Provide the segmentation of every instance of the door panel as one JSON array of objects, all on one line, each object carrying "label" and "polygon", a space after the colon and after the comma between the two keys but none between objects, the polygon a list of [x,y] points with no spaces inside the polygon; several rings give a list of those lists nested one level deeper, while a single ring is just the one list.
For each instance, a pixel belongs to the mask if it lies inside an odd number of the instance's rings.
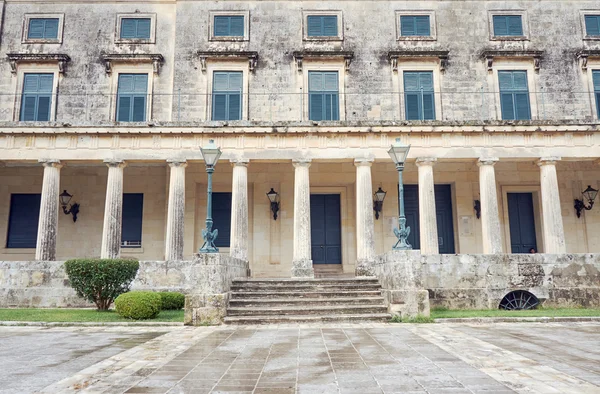
[{"label": "door panel", "polygon": [[533,197],[532,193],[508,193],[507,196],[509,216],[509,223],[511,243],[511,253],[529,253],[529,249],[533,248],[537,251],[535,224],[533,206]]},{"label": "door panel", "polygon": [[340,198],[340,194],[312,194],[310,198],[311,212],[311,247],[313,264],[341,264],[341,225]]}]

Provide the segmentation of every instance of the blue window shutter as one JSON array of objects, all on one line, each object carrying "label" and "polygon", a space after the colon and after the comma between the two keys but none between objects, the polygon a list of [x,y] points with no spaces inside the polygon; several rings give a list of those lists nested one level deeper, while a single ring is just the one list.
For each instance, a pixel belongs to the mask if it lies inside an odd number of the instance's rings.
[{"label": "blue window shutter", "polygon": [[213,113],[212,120],[227,120],[227,94],[221,94],[213,93]]},{"label": "blue window shutter", "polygon": [[321,121],[324,117],[323,110],[324,102],[323,104],[324,95],[320,93],[309,93],[309,119],[315,121]]},{"label": "blue window shutter", "polygon": [[243,37],[244,35],[244,17],[242,16],[231,16],[230,19],[230,36],[239,37]]},{"label": "blue window shutter", "polygon": [[586,15],[585,17],[586,33],[587,36],[600,36],[600,15]]},{"label": "blue window shutter", "polygon": [[240,120],[241,118],[241,95],[239,94],[229,94],[228,99],[229,97],[228,114],[228,120]]},{"label": "blue window shutter", "polygon": [[493,22],[494,36],[504,36],[508,35],[508,24],[507,17],[505,16],[500,15],[497,15],[493,16]]},{"label": "blue window shutter", "polygon": [[499,71],[498,74],[500,91],[508,90],[513,89],[513,76],[512,72],[508,71]]},{"label": "blue window shutter", "polygon": [[35,248],[36,246],[41,198],[41,194],[12,194],[10,201],[10,210],[8,228],[7,243],[6,248]]},{"label": "blue window shutter", "polygon": [[122,223],[122,245],[127,246],[140,246],[142,239],[143,204],[143,193],[125,193],[123,196]]},{"label": "blue window shutter", "polygon": [[218,230],[218,235],[215,244],[218,247],[230,247],[231,220],[231,210],[232,202],[231,193],[219,192],[213,192],[213,228]]},{"label": "blue window shutter", "polygon": [[134,75],[130,74],[121,74],[119,75],[118,84],[118,93],[120,94],[125,93],[129,93],[133,92]]},{"label": "blue window shutter", "polygon": [[401,16],[400,18],[401,36],[413,36],[417,35],[416,22],[415,18],[411,16]]},{"label": "blue window shutter", "polygon": [[51,103],[51,99],[50,96],[42,96],[40,95],[38,99],[37,121],[44,121],[46,122],[50,120]]},{"label": "blue window shutter", "polygon": [[151,34],[151,19],[149,18],[140,18],[138,19],[137,20],[137,25],[136,38],[141,39],[149,39]]},{"label": "blue window shutter", "polygon": [[514,96],[516,120],[530,120],[531,118],[530,114],[529,95],[528,93],[515,93]]},{"label": "blue window shutter", "polygon": [[309,119],[314,121],[329,120],[339,120],[339,77],[337,72],[315,72],[311,71],[309,74]]},{"label": "blue window shutter", "polygon": [[593,83],[596,100],[597,115],[600,120],[600,70],[594,70],[592,73],[593,79]]},{"label": "blue window shutter", "polygon": [[22,107],[20,119],[22,121],[36,121],[36,105],[37,101],[35,96],[23,96],[22,101]]},{"label": "blue window shutter", "polygon": [[530,120],[531,117],[527,79],[527,75],[526,71],[499,71],[498,74],[500,91],[501,107],[502,120]]},{"label": "blue window shutter", "polygon": [[423,119],[426,120],[435,120],[435,107],[434,94],[432,93],[423,93],[422,104],[423,108]]},{"label": "blue window shutter", "polygon": [[420,120],[419,101],[419,94],[415,93],[410,93],[406,92],[405,95],[405,104],[406,120]]},{"label": "blue window shutter", "polygon": [[418,36],[429,36],[431,35],[430,30],[430,17],[428,16],[416,16],[415,18],[416,34]]},{"label": "blue window shutter", "polygon": [[323,36],[330,36],[334,37],[338,35],[338,25],[337,16],[323,16],[322,18],[322,22],[323,26],[322,33]]},{"label": "blue window shutter", "polygon": [[146,100],[145,96],[134,96],[133,99],[133,104],[132,121],[137,122],[141,122],[145,121],[146,107]]},{"label": "blue window shutter", "polygon": [[132,97],[125,95],[119,95],[118,100],[117,107],[118,105],[117,114],[117,121],[121,122],[125,122],[130,121],[130,115],[132,104]]},{"label": "blue window shutter", "polygon": [[336,72],[326,72],[324,73],[323,74],[323,90],[326,91],[338,91],[338,73]]},{"label": "blue window shutter", "polygon": [[501,114],[503,120],[515,120],[515,116],[513,94],[501,93]]},{"label": "blue window shutter", "polygon": [[50,18],[52,19],[47,19],[45,24],[44,31],[44,38],[49,39],[54,39],[58,38],[58,29],[59,19],[57,18]]},{"label": "blue window shutter", "polygon": [[519,15],[510,15],[512,16],[507,16],[508,34],[510,36],[523,36],[522,17]]},{"label": "blue window shutter", "polygon": [[213,77],[212,120],[240,120],[242,112],[242,92],[243,76],[242,72],[214,72]]},{"label": "blue window shutter", "polygon": [[24,74],[22,99],[20,121],[50,121],[53,84],[53,74],[33,74],[28,73]]},{"label": "blue window shutter", "polygon": [[214,19],[214,27],[213,32],[214,36],[229,36],[230,34],[230,24],[229,17],[225,16],[215,16]]},{"label": "blue window shutter", "polygon": [[435,100],[433,80],[433,72],[426,71],[421,72],[408,71],[404,73],[404,81],[406,116],[406,120],[435,120]]},{"label": "blue window shutter", "polygon": [[121,38],[128,39],[134,39],[136,36],[136,20],[133,18],[125,18],[121,19]]},{"label": "blue window shutter", "polygon": [[322,17],[320,16],[316,16],[312,15],[314,16],[308,16],[307,19],[307,35],[310,36],[323,36],[322,25]]},{"label": "blue window shutter", "polygon": [[28,37],[28,38],[33,39],[43,39],[44,37],[45,27],[45,20],[40,18],[32,18],[29,20]]},{"label": "blue window shutter", "polygon": [[142,122],[146,120],[146,111],[148,80],[148,74],[120,74],[118,80],[117,121],[122,122]]}]

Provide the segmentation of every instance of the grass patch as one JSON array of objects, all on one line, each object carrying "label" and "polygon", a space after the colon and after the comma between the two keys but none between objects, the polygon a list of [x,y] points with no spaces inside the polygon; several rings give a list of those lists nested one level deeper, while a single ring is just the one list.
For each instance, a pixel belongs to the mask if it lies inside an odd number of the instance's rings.
[{"label": "grass patch", "polygon": [[431,310],[431,318],[466,318],[489,317],[591,317],[596,317],[600,316],[600,309],[574,308],[541,308],[532,310],[510,311],[497,309],[483,310],[450,310],[446,308],[435,308]]},{"label": "grass patch", "polygon": [[434,319],[433,318],[420,315],[417,316],[412,318],[402,318],[398,315],[394,315],[392,319],[391,320],[392,323],[419,323],[417,324],[426,323],[434,323]]},{"label": "grass patch", "polygon": [[[124,318],[120,316],[113,310],[105,311],[99,311],[91,309],[42,309],[29,308],[25,309],[0,309],[0,321],[17,321],[40,322],[132,322],[133,320]],[[140,321],[157,322],[179,322],[183,323],[184,314],[184,310],[168,310],[166,311],[161,311],[156,318]]]}]

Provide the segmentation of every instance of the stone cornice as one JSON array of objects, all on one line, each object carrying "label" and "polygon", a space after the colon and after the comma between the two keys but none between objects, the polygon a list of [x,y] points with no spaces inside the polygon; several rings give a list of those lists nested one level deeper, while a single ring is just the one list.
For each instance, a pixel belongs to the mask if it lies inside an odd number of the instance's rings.
[{"label": "stone cornice", "polygon": [[68,55],[64,54],[50,54],[12,53],[8,53],[7,56],[11,69],[11,73],[16,74],[17,72],[17,67],[19,63],[37,63],[42,62],[46,63],[50,62],[54,62],[58,64],[59,73],[64,73],[66,64],[72,60]]},{"label": "stone cornice", "polygon": [[388,52],[387,56],[391,63],[393,71],[398,71],[398,62],[402,59],[408,60],[434,58],[438,58],[440,61],[440,71],[443,72],[445,71],[448,65],[449,51],[445,50],[404,50],[400,51],[392,51]]},{"label": "stone cornice", "polygon": [[252,73],[254,71],[257,65],[258,59],[258,52],[254,51],[201,51],[195,52],[200,61],[202,71],[206,73],[207,67],[207,59],[224,59],[226,60],[247,59],[249,65],[249,69]]},{"label": "stone cornice", "polygon": [[534,63],[534,69],[537,73],[541,66],[541,60],[544,54],[544,51],[530,50],[486,50],[482,52],[481,57],[486,60],[487,64],[487,68],[490,73],[493,69],[493,64],[494,58],[529,58],[533,59]]},{"label": "stone cornice", "polygon": [[586,50],[581,50],[577,52],[576,56],[579,62],[581,67],[583,71],[587,70],[588,60],[588,58],[600,58],[600,49],[591,50],[589,49],[584,49]]},{"label": "stone cornice", "polygon": [[345,70],[348,71],[351,63],[354,57],[354,51],[327,51],[305,50],[295,51],[292,54],[297,67],[298,72],[302,72],[303,68],[303,59],[326,59],[343,60],[344,62]]},{"label": "stone cornice", "polygon": [[160,70],[160,66],[164,63],[164,57],[160,54],[102,54],[101,57],[102,61],[104,64],[106,73],[110,74],[112,71],[112,64],[117,62],[122,63],[142,63],[140,62],[152,63],[154,73],[159,74]]}]

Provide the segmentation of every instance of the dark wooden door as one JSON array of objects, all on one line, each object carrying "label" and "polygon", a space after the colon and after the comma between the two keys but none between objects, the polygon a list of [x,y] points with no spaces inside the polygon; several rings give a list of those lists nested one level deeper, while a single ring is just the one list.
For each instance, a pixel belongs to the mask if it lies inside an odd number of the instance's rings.
[{"label": "dark wooden door", "polygon": [[[436,205],[436,215],[438,235],[439,252],[442,254],[451,254],[455,253],[451,189],[451,185],[435,185],[434,189]],[[420,249],[420,239],[418,185],[404,185],[404,191],[406,224],[412,228],[409,237],[409,242],[414,249]]]},{"label": "dark wooden door", "polygon": [[533,248],[537,251],[536,237],[533,204],[533,197],[532,193],[508,193],[507,196],[509,216],[509,223],[511,243],[511,253],[529,253],[529,249]]},{"label": "dark wooden door", "polygon": [[311,244],[313,264],[341,264],[341,225],[340,198],[340,194],[311,194],[310,198],[311,220]]}]

